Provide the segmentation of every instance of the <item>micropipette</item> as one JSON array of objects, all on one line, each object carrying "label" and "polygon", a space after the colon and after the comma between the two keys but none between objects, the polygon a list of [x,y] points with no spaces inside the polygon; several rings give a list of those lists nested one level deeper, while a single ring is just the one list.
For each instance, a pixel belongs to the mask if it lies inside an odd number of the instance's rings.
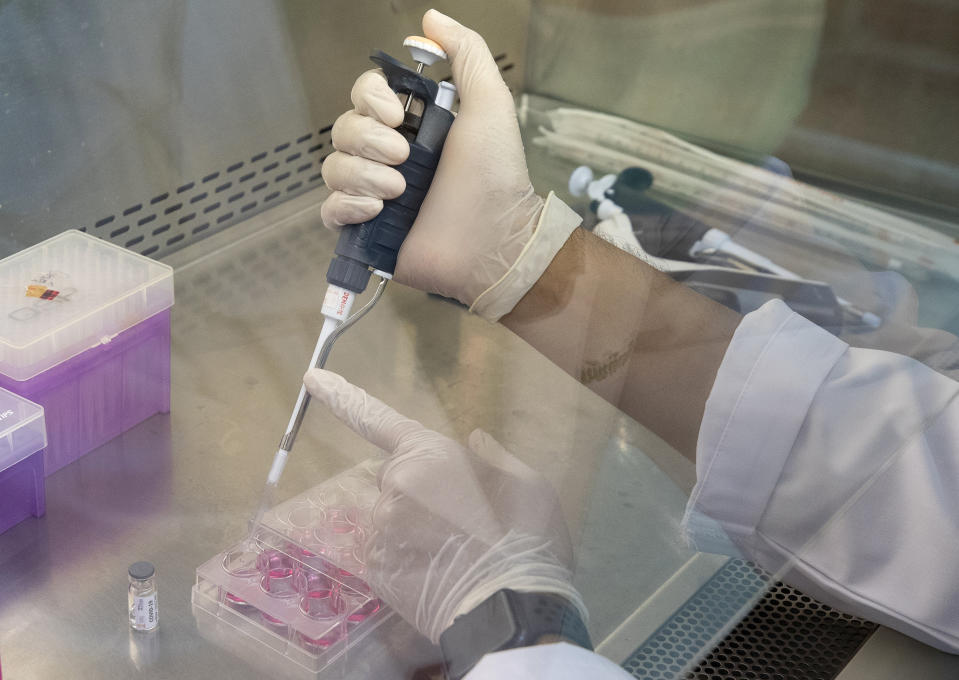
[{"label": "micropipette", "polygon": [[[451,109],[457,92],[451,83],[433,81],[422,75],[423,68],[448,57],[441,46],[430,39],[409,35],[404,41],[417,65],[415,71],[382,51],[375,50],[370,59],[382,69],[389,85],[394,92],[407,95],[403,122],[397,130],[409,141],[410,149],[408,160],[396,167],[404,177],[407,186],[401,196],[384,202],[381,212],[371,221],[342,229],[327,273],[328,287],[322,307],[324,321],[308,367],[324,368],[335,340],[367,313],[380,298],[395,268],[399,249],[414,222],[435,173],[446,137],[454,119]],[[270,468],[262,501],[250,529],[258,527],[264,513],[272,504],[272,493],[278,483],[310,402],[310,396],[305,386],[301,385],[290,419]],[[349,315],[356,296],[364,292],[372,274],[380,278],[375,293],[361,309]],[[422,109],[411,107],[415,100],[422,104]]]}]

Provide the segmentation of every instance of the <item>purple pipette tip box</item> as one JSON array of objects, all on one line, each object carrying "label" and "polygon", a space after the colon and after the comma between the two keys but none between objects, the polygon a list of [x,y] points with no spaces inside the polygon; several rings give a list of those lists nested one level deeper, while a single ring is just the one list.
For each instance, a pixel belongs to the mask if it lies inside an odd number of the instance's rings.
[{"label": "purple pipette tip box", "polygon": [[44,457],[45,475],[51,474],[156,413],[164,413],[170,410],[170,308],[173,303],[173,276],[171,267],[78,231],[69,231],[0,261],[0,279],[9,283],[0,292],[0,386],[44,406],[48,441]]},{"label": "purple pipette tip box", "polygon": [[41,517],[45,511],[45,497],[43,452],[46,442],[43,407],[5,390],[0,389],[0,534],[30,516]]}]

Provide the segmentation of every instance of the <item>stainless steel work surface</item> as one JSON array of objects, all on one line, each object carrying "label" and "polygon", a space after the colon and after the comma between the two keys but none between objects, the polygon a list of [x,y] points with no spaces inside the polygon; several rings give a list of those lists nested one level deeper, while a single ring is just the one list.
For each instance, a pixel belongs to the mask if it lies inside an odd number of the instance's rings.
[{"label": "stainless steel work surface", "polygon": [[[216,0],[207,3],[106,0],[53,4],[13,0],[0,3],[0,258],[72,226],[175,266],[177,302],[173,310],[173,410],[151,418],[47,479],[47,514],[0,533],[0,664],[8,680],[47,678],[278,678],[279,671],[256,669],[201,636],[189,604],[197,567],[244,535],[322,320],[319,311],[334,237],[320,226],[321,162],[332,149],[330,131],[373,47],[401,55],[400,37],[418,30],[428,2],[408,0],[385,3]],[[523,98],[520,112],[534,186],[541,195],[552,190],[586,214],[588,199],[562,191],[578,161],[531,143],[555,106],[583,106],[662,126],[709,147],[870,201],[872,206],[916,223],[905,242],[870,223],[867,232],[891,245],[775,230],[767,205],[729,227],[737,240],[858,305],[904,324],[842,336],[852,344],[908,354],[943,372],[959,370],[940,329],[959,332],[956,300],[959,276],[912,257],[919,226],[956,237],[959,146],[950,136],[955,100],[955,10],[938,1],[885,3],[759,0],[632,2],[621,0],[446,0],[438,5],[485,36],[507,85]],[[691,552],[681,540],[680,521],[695,476],[691,463],[500,326],[487,324],[455,303],[392,284],[380,305],[335,347],[329,367],[428,426],[461,441],[480,426],[555,484],[577,549],[575,583],[590,609],[590,631],[601,653],[622,662],[702,593],[728,557]],[[279,500],[291,497],[378,452],[318,407],[311,409],[280,488]],[[959,660],[886,630],[870,639],[840,678],[959,677]],[[437,660],[437,649],[396,618],[326,677],[408,677],[410,669]],[[160,629],[153,635],[130,634],[126,609],[127,565],[146,558],[158,566]],[[439,80],[449,71],[438,65],[429,74]],[[697,204],[689,214],[711,220]]]},{"label": "stainless steel work surface", "polygon": [[[262,677],[259,672],[200,637],[189,608],[196,567],[241,537],[256,503],[320,325],[319,308],[325,270],[335,239],[318,222],[319,190],[183,251],[174,263],[177,300],[173,314],[172,411],[150,419],[47,479],[47,517],[26,521],[0,536],[0,658],[5,676],[13,680],[69,677],[102,678]],[[677,532],[693,467],[646,430],[573,380],[509,332],[469,314],[459,305],[393,284],[378,307],[336,345],[328,366],[430,427],[463,441],[475,427],[482,427],[547,476],[559,490],[570,527],[581,549],[576,580],[591,609],[590,629],[597,642],[607,637],[691,557]],[[310,412],[281,483],[279,498],[287,498],[378,452],[316,406]],[[143,558],[156,563],[161,627],[155,637],[130,634],[126,618],[126,566]],[[402,623],[373,649],[397,677],[406,677],[410,667],[436,658],[433,648]],[[345,666],[356,677],[366,677],[370,667],[358,661]]]},{"label": "stainless steel work surface", "polygon": [[[200,636],[191,612],[190,595],[196,567],[241,537],[258,498],[319,326],[319,297],[334,238],[318,222],[322,189],[300,197],[174,255],[177,300],[173,313],[172,413],[153,417],[47,479],[47,516],[28,520],[0,536],[0,664],[10,680],[70,677],[101,678],[264,677],[263,673]],[[590,609],[590,630],[601,652],[623,659],[691,596],[723,560],[693,553],[682,543],[678,526],[693,478],[692,465],[642,427],[586,389],[502,327],[486,323],[454,303],[393,284],[378,307],[335,347],[329,366],[426,425],[461,440],[480,426],[548,477],[558,490],[579,553],[575,581]],[[279,498],[289,497],[378,452],[317,407],[309,415],[281,484]],[[408,677],[411,669],[438,659],[436,649],[403,622],[394,620],[330,677]],[[129,632],[126,608],[126,566],[144,558],[157,564],[161,626],[154,636]],[[959,660],[907,640],[907,657],[931,679],[955,673]],[[855,662],[866,668],[879,647],[868,644]]]}]

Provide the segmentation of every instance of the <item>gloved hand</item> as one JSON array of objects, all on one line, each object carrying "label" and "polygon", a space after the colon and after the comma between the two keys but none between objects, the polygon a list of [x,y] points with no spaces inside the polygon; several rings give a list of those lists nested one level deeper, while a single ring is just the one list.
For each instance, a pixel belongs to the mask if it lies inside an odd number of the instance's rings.
[{"label": "gloved hand", "polygon": [[368,580],[376,593],[434,643],[456,617],[469,611],[500,589],[559,594],[578,607],[585,622],[587,613],[579,595],[570,583],[572,553],[567,529],[554,491],[542,476],[510,454],[488,434],[477,429],[470,435],[468,448],[405,417],[336,374],[313,368],[303,378],[310,393],[357,433],[389,454],[379,473],[380,496],[372,512],[372,531],[363,545]]},{"label": "gloved hand", "polygon": [[[552,194],[545,202],[531,187],[512,97],[484,40],[475,32],[432,9],[423,18],[424,34],[442,45],[448,53],[460,99],[459,111],[446,141],[439,166],[418,217],[400,251],[394,278],[399,282],[459,300],[492,322],[509,312],[541,276],[581,218]],[[410,148],[405,140],[394,128],[403,121],[403,106],[379,70],[371,70],[359,76],[350,95],[355,108],[339,117],[332,128],[333,153],[324,162],[322,171],[325,182],[333,191],[320,209],[324,223],[332,230],[373,219],[382,209],[382,200],[400,196],[406,183],[398,171],[388,166],[405,162]]]}]

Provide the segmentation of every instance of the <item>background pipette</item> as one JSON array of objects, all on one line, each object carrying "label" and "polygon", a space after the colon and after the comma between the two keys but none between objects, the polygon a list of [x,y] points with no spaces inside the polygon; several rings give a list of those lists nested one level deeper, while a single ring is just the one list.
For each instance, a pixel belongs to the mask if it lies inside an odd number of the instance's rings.
[{"label": "background pipette", "polygon": [[[341,233],[327,273],[328,287],[322,307],[324,321],[308,367],[324,367],[333,344],[339,336],[366,314],[380,298],[395,268],[399,248],[413,224],[436,170],[445,140],[454,117],[450,110],[455,98],[455,87],[447,82],[437,83],[421,75],[423,68],[447,57],[445,51],[434,41],[418,36],[409,36],[404,40],[418,66],[415,71],[381,51],[374,51],[370,59],[382,69],[389,85],[396,93],[407,95],[403,122],[398,130],[410,144],[410,156],[398,168],[407,183],[402,196],[384,202],[382,210],[373,220],[344,229]],[[251,525],[251,531],[258,526],[265,511],[273,505],[273,492],[279,481],[310,401],[310,395],[302,384],[290,419],[270,468],[262,501]],[[357,294],[363,293],[373,273],[381,279],[371,300],[351,317],[350,312]],[[411,106],[417,100],[422,103],[422,108]]]}]

